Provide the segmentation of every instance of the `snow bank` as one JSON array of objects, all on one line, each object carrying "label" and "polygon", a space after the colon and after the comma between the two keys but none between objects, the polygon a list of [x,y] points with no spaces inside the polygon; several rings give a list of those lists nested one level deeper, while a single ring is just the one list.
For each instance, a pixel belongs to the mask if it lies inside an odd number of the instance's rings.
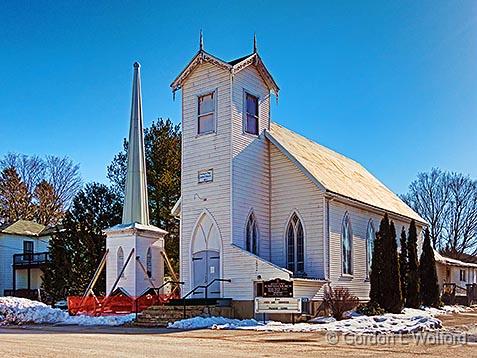
[{"label": "snow bank", "polygon": [[216,329],[234,329],[264,331],[279,332],[305,332],[332,331],[345,333],[364,334],[404,334],[437,329],[442,327],[441,321],[434,316],[439,315],[466,311],[467,307],[455,306],[445,306],[440,309],[431,308],[419,309],[404,309],[401,314],[386,314],[378,316],[368,316],[360,315],[354,312],[349,319],[338,321],[330,317],[318,317],[313,319],[306,323],[291,324],[269,321],[264,324],[252,319],[246,320],[229,319],[222,317],[195,317],[174,322],[169,324],[168,328],[193,329],[207,328]]},{"label": "snow bank", "polygon": [[124,324],[130,322],[135,318],[135,314],[120,316],[114,316],[94,317],[78,315],[79,316],[69,316],[68,312],[53,308],[43,303],[22,298],[10,297],[0,297],[0,325],[19,325],[28,323],[43,324],[57,324],[80,325],[100,325],[115,326]]}]

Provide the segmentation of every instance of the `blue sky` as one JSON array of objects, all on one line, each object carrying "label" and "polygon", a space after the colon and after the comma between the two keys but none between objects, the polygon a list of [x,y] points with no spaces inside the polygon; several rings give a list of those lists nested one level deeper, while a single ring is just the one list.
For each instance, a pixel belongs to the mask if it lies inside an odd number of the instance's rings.
[{"label": "blue sky", "polygon": [[21,153],[67,155],[80,164],[84,180],[106,182],[106,166],[120,148],[128,130],[133,62],[137,59],[142,65],[143,104],[146,126],[160,116],[180,123],[180,101],[173,101],[169,85],[197,50],[199,29],[203,29],[206,50],[227,61],[251,52],[253,32],[257,32],[259,52],[281,88],[279,103],[272,106],[272,119],[358,161],[396,192],[404,193],[417,172],[429,170],[433,166],[477,176],[477,1],[200,1],[180,2],[170,1],[72,2],[3,0],[0,4],[0,155],[12,151]]}]

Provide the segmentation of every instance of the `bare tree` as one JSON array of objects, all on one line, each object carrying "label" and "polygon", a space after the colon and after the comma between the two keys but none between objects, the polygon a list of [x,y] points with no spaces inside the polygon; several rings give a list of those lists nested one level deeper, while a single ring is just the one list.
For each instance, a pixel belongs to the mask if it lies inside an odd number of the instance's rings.
[{"label": "bare tree", "polygon": [[446,228],[448,239],[447,237],[445,248],[446,253],[454,257],[460,257],[462,253],[477,254],[477,181],[473,181],[470,177],[455,173],[451,173],[449,183],[449,203],[447,213]]},{"label": "bare tree", "polygon": [[458,173],[447,173],[435,168],[428,173],[419,173],[417,179],[411,183],[408,194],[401,196],[403,200],[426,220],[430,225],[430,234],[434,248],[451,257],[458,258],[466,254],[477,255],[477,182],[469,177]]},{"label": "bare tree", "polygon": [[44,160],[37,156],[28,156],[23,154],[13,153],[7,153],[0,161],[0,170],[7,168],[14,168],[27,188],[30,193],[32,193],[37,185],[44,179],[46,166]]},{"label": "bare tree", "polygon": [[64,209],[69,207],[74,196],[82,188],[82,181],[79,172],[79,165],[73,163],[72,160],[66,157],[47,156],[45,160],[46,174],[46,179],[52,186],[59,199]]},{"label": "bare tree", "polygon": [[409,192],[401,197],[408,205],[430,224],[430,234],[434,248],[442,248],[442,242],[446,224],[446,213],[449,201],[449,187],[448,183],[449,179],[449,175],[434,167],[429,173],[419,173],[416,180],[411,183],[409,187]]}]

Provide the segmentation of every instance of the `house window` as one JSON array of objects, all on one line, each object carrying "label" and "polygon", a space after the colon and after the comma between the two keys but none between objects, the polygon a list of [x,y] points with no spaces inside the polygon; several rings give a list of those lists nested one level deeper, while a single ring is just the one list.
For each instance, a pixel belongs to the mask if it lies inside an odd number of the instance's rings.
[{"label": "house window", "polygon": [[23,241],[23,248],[24,260],[31,261],[33,258],[34,246],[34,242],[32,241]]},{"label": "house window", "polygon": [[148,248],[146,256],[146,267],[147,275],[150,279],[152,276],[152,255],[151,248]]},{"label": "house window", "polygon": [[288,224],[286,233],[287,247],[287,268],[295,274],[302,275],[304,274],[304,233],[303,226],[300,219],[295,212],[290,219]]},{"label": "house window", "polygon": [[206,134],[215,132],[215,94],[216,93],[212,92],[198,97],[198,134]]},{"label": "house window", "polygon": [[374,249],[375,231],[374,226],[372,220],[370,220],[368,224],[366,240],[366,248],[367,270],[367,277],[369,278],[371,272],[372,262],[372,257]]},{"label": "house window", "polygon": [[[124,264],[124,253],[122,247],[119,247],[117,253],[117,274],[118,276],[121,272],[123,268]],[[121,277],[124,277],[124,271],[121,275]]]},{"label": "house window", "polygon": [[244,132],[251,134],[258,135],[259,120],[258,119],[258,98],[245,92],[245,108],[246,106],[245,115],[245,121]]},{"label": "house window", "polygon": [[247,223],[246,230],[246,250],[256,255],[258,255],[259,247],[258,241],[259,235],[257,226],[254,214],[252,212],[249,216]]},{"label": "house window", "polygon": [[345,275],[353,275],[352,264],[352,235],[351,224],[348,213],[346,213],[343,221],[342,228],[342,273]]},{"label": "house window", "polygon": [[460,281],[464,281],[465,283],[466,279],[466,270],[461,269],[460,272]]}]

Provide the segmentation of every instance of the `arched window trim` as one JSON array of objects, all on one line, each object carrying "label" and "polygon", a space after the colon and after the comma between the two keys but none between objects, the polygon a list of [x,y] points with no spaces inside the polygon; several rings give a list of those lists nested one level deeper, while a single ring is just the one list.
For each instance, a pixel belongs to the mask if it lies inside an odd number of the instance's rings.
[{"label": "arched window trim", "polygon": [[260,233],[257,221],[252,209],[249,214],[246,222],[245,231],[245,246],[246,250],[258,256],[260,251]]},{"label": "arched window trim", "polygon": [[[347,276],[353,276],[353,232],[350,217],[347,211],[344,216],[342,224],[341,237],[341,257],[342,275]],[[346,250],[345,245],[345,238],[348,242],[348,250]],[[346,256],[349,261],[349,265],[346,265],[345,260]]]},{"label": "arched window trim", "polygon": [[366,276],[368,280],[371,272],[372,258],[374,247],[374,243],[376,232],[372,218],[368,221],[368,225],[366,235]]},{"label": "arched window trim", "polygon": [[[295,274],[303,276],[305,275],[305,231],[302,218],[297,211],[293,211],[289,218],[286,226],[285,235],[286,261],[286,267]],[[293,253],[289,252],[293,250]]]},{"label": "arched window trim", "polygon": [[150,246],[147,250],[146,257],[146,270],[148,278],[152,278],[152,253],[151,248]]},{"label": "arched window trim", "polygon": [[[124,265],[124,252],[121,246],[120,245],[117,251],[117,275],[119,275]],[[124,276],[124,271],[121,275],[121,278],[125,277]]]}]

